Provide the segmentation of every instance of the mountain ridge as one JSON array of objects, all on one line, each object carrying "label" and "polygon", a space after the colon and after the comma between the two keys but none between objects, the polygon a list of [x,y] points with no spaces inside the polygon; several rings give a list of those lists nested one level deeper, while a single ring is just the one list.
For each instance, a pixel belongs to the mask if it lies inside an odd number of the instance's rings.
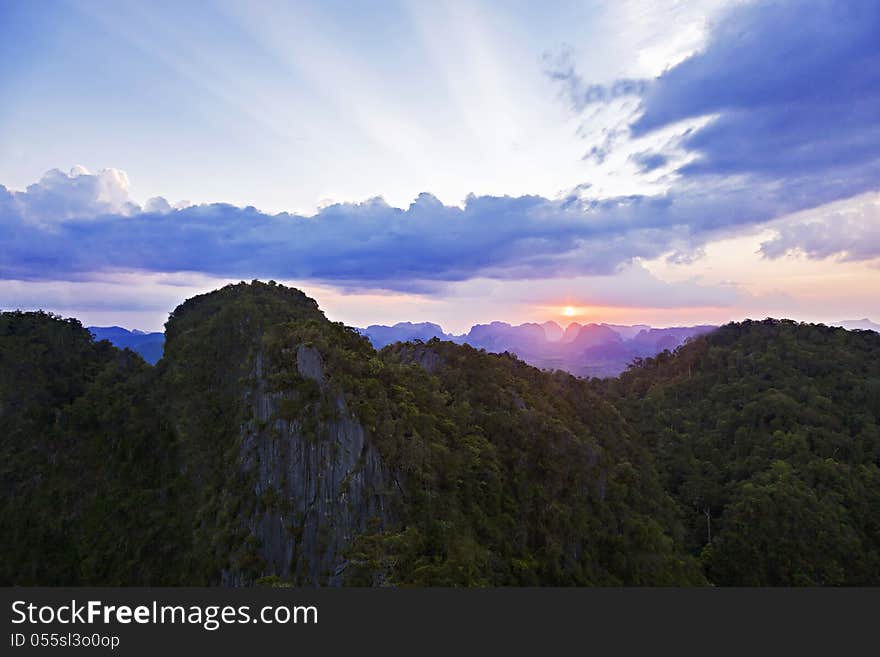
[{"label": "mountain ridge", "polygon": [[[356,330],[368,338],[376,349],[395,343],[416,340],[427,341],[435,337],[460,344],[467,344],[496,353],[507,351],[516,354],[530,364],[543,369],[561,369],[577,376],[614,377],[623,372],[637,358],[652,357],[664,350],[674,350],[689,339],[715,329],[715,325],[677,326],[658,328],[643,324],[623,325],[604,323],[581,324],[573,321],[563,328],[553,321],[515,325],[500,321],[475,325],[465,334],[446,333],[441,325],[431,322],[407,322],[390,325],[373,324]],[[116,326],[108,327],[89,326],[89,330],[98,339],[106,339],[119,348],[130,348],[140,354],[149,364],[156,364],[161,357],[164,343],[164,333],[131,330]],[[846,320],[828,325],[854,329],[880,331],[880,325],[866,319]],[[619,340],[605,331],[603,339],[597,339],[597,327],[603,327],[620,336]],[[593,336],[578,337],[584,329]]]},{"label": "mountain ridge", "polygon": [[104,327],[90,326],[87,330],[98,340],[107,340],[119,348],[128,348],[138,353],[149,363],[153,365],[162,357],[164,347],[165,335],[161,332],[145,332],[134,329],[130,330],[117,326]]},{"label": "mountain ridge", "polygon": [[[705,582],[694,559],[680,552],[675,505],[662,489],[648,454],[612,407],[571,375],[540,372],[508,354],[494,354],[449,342],[394,344],[378,352],[357,331],[326,319],[315,302],[296,290],[257,281],[225,288],[184,302],[168,317],[164,358],[151,368],[133,352],[97,340],[76,321],[38,313],[3,314],[0,321],[0,451],[5,458],[2,485],[13,493],[0,504],[0,583],[247,584],[276,581],[302,585],[373,584],[446,585],[699,584]],[[71,354],[53,335],[60,332],[75,336],[78,352]],[[27,389],[16,383],[20,364],[31,364]],[[30,394],[41,414],[17,413]],[[39,402],[60,383],[72,392]],[[70,363],[69,373],[60,378],[57,361]],[[113,548],[121,531],[126,546]],[[36,451],[31,447],[35,435],[43,436]]]},{"label": "mountain ridge", "polygon": [[[87,584],[500,585],[876,584],[880,579],[879,517],[875,501],[880,495],[880,335],[779,320],[728,324],[654,357],[641,359],[620,378],[587,380],[535,368],[508,352],[497,354],[439,339],[391,344],[378,351],[358,331],[327,319],[315,301],[295,289],[254,280],[184,301],[168,318],[165,356],[152,368],[133,352],[96,340],[78,321],[44,313],[0,313],[0,483],[8,493],[0,502],[0,584]],[[792,535],[791,522],[806,528]]]}]

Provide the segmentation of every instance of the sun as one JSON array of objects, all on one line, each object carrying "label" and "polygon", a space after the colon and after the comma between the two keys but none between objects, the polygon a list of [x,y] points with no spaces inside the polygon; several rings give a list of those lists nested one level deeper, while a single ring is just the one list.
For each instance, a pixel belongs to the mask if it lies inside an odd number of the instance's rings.
[{"label": "sun", "polygon": [[572,317],[576,315],[576,311],[574,307],[570,306],[565,306],[563,309],[562,314],[567,317]]}]

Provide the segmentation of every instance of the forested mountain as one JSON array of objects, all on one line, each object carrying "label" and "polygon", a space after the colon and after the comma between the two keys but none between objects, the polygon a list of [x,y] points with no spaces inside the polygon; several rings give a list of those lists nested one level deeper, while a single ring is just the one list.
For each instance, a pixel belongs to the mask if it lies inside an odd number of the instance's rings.
[{"label": "forested mountain", "polygon": [[0,509],[0,584],[97,584],[538,585],[861,584],[878,582],[880,341],[878,334],[774,321],[726,326],[671,352],[641,362],[618,379],[580,379],[563,372],[543,372],[512,356],[438,340],[392,344],[378,351],[357,331],[326,319],[313,299],[274,282],[232,285],[181,304],[168,319],[164,356],[155,367],[90,335],[78,322],[43,313],[3,313],[0,317],[0,470],[4,494]]},{"label": "forested mountain", "polygon": [[593,382],[621,411],[656,458],[668,490],[676,499],[686,519],[688,551],[699,557],[711,582],[724,585],[767,585],[880,584],[880,335],[872,331],[854,331],[776,320],[727,325],[684,346],[674,354],[665,353],[642,362],[616,380]]},{"label": "forested mountain", "polygon": [[188,482],[178,475],[177,441],[154,395],[154,372],[136,353],[116,349],[106,341],[96,342],[78,321],[43,313],[0,313],[0,477],[3,493],[0,505],[0,584],[174,584],[185,580],[186,535],[191,522],[178,511],[186,507],[180,501]]}]

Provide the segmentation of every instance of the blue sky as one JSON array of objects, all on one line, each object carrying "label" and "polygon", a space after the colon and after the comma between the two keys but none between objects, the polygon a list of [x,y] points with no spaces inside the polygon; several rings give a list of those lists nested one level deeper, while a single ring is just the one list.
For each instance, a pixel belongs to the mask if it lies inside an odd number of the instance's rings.
[{"label": "blue sky", "polygon": [[573,305],[582,320],[667,324],[707,322],[771,315],[829,321],[880,314],[880,46],[880,7],[871,2],[688,2],[254,3],[0,2],[0,211],[0,307],[42,307],[96,322],[159,329],[169,310],[187,296],[238,279],[273,278],[301,286],[335,318],[354,324],[430,319],[458,331],[477,321],[549,319]]}]

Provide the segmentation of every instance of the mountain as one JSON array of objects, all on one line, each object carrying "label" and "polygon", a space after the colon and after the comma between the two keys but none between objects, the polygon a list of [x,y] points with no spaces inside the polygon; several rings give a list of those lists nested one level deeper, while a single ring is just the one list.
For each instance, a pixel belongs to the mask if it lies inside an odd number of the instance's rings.
[{"label": "mountain", "polygon": [[0,583],[72,584],[89,582],[111,585],[174,584],[186,581],[192,518],[185,513],[190,482],[180,475],[179,440],[171,427],[158,396],[153,371],[135,352],[119,350],[106,341],[95,342],[91,334],[77,321],[45,313],[0,312],[0,480],[4,493],[0,501]]},{"label": "mountain", "polygon": [[[626,368],[634,358],[653,356],[666,349],[673,350],[687,339],[713,329],[712,326],[683,327],[655,329],[645,325],[623,326],[619,325],[570,323],[564,331],[556,322],[527,323],[516,326],[499,321],[473,326],[467,334],[458,336],[446,333],[438,324],[427,322],[416,323],[401,322],[392,326],[372,325],[358,331],[369,339],[377,350],[394,343],[418,340],[426,342],[434,338],[467,344],[496,353],[511,352],[532,365],[546,369],[560,369],[579,376],[616,376]],[[163,354],[165,337],[163,333],[148,333],[115,327],[88,327],[97,340],[107,340],[119,348],[128,348],[138,353],[150,364],[156,364]]]},{"label": "mountain", "polygon": [[377,349],[398,342],[417,340],[427,341],[433,338],[467,344],[494,353],[512,353],[529,364],[544,369],[560,369],[579,376],[596,377],[618,376],[635,358],[653,356],[665,349],[673,350],[692,337],[713,330],[713,326],[679,327],[664,329],[654,329],[646,325],[623,326],[619,325],[570,323],[564,331],[556,322],[528,323],[515,326],[505,322],[496,321],[489,324],[476,324],[466,334],[458,336],[444,333],[440,325],[429,323],[399,323],[393,326],[372,325],[360,331]]},{"label": "mountain", "polygon": [[[532,367],[509,352],[498,354],[439,339],[391,344],[377,351],[357,330],[327,319],[315,301],[295,289],[254,280],[186,300],[168,317],[164,357],[152,368],[135,353],[95,339],[78,321],[40,312],[0,313],[0,585],[413,585],[422,586],[657,585],[880,585],[880,334],[779,320],[728,324],[653,357],[640,358],[619,378],[585,379]],[[615,334],[616,343],[584,339],[585,350],[629,349],[633,342]],[[647,332],[642,340],[651,345],[668,337]],[[605,335],[599,325],[584,335]]]},{"label": "mountain", "polygon": [[136,330],[131,331],[117,326],[107,327],[97,327],[93,326],[87,328],[96,340],[107,340],[115,346],[123,349],[128,348],[140,354],[149,364],[154,364],[162,357],[165,337],[163,333],[157,332],[147,333]]},{"label": "mountain", "polygon": [[463,339],[464,342],[474,347],[497,353],[502,353],[506,351],[517,353],[533,353],[539,350],[547,341],[546,334],[543,327],[536,323],[527,323],[516,326],[497,321],[487,325],[474,325]]},{"label": "mountain", "polygon": [[572,322],[565,328],[564,333],[561,339],[562,342],[567,343],[571,342],[576,338],[582,327],[582,325],[576,322]]},{"label": "mountain", "polygon": [[563,330],[555,321],[547,321],[542,324],[547,341],[554,342],[561,340],[563,336]]},{"label": "mountain", "polygon": [[428,322],[417,323],[401,322],[391,326],[371,325],[359,332],[366,335],[375,348],[380,348],[392,343],[416,340],[428,341],[433,338],[450,339],[454,336],[445,334],[439,325]]},{"label": "mountain", "polygon": [[717,327],[707,325],[702,325],[691,327],[676,327],[659,329],[655,328],[649,328],[641,331],[632,338],[633,345],[639,351],[641,356],[652,356],[665,350],[673,350],[682,344],[688,339],[710,331]]},{"label": "mountain", "polygon": [[880,324],[873,322],[866,318],[859,320],[846,320],[841,322],[837,325],[850,330],[858,329],[865,330],[872,330],[876,332],[880,332]]},{"label": "mountain", "polygon": [[633,338],[642,331],[649,330],[652,328],[648,325],[641,324],[635,325],[621,325],[607,324],[603,323],[602,326],[606,326],[620,335],[625,340],[629,340]]},{"label": "mountain", "polygon": [[686,521],[688,550],[700,560],[710,581],[720,585],[880,585],[880,334],[778,320],[730,324],[690,342],[673,354],[666,353],[644,360],[618,378],[593,383],[617,407],[653,453],[671,494],[675,497]]},{"label": "mountain", "polygon": [[568,343],[568,349],[575,352],[580,350],[589,348],[604,344],[622,343],[622,338],[617,332],[606,326],[595,324],[588,324],[580,327],[576,335]]},{"label": "mountain", "polygon": [[449,342],[396,343],[378,352],[355,330],[327,320],[315,302],[298,291],[271,282],[234,285],[186,301],[168,317],[164,357],[151,369],[135,354],[95,340],[78,322],[40,313],[4,313],[0,318],[0,449],[4,495],[0,505],[0,584],[250,584],[254,583],[428,585],[703,584],[696,560],[684,554],[676,504],[663,490],[651,457],[617,411],[580,380],[564,373],[544,373],[511,356],[493,354]]}]

